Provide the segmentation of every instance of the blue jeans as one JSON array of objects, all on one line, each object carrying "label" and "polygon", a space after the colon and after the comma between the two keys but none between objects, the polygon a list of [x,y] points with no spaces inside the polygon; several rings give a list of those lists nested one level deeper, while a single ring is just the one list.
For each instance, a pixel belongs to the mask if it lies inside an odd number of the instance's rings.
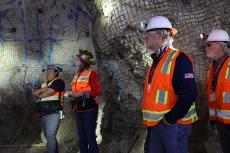
[{"label": "blue jeans", "polygon": [[80,153],[99,153],[98,144],[97,146],[96,137],[96,125],[98,113],[98,107],[94,109],[89,111],[81,112],[76,112],[76,119],[78,131],[79,141],[80,149]]},{"label": "blue jeans", "polygon": [[58,153],[58,145],[57,141],[56,136],[59,126],[60,122],[59,117],[60,119],[60,115],[57,113],[53,113],[55,114],[50,114],[42,116],[41,119],[42,127],[45,138],[46,136],[47,144],[47,148],[46,153]]},{"label": "blue jeans", "polygon": [[226,124],[219,122],[216,123],[217,130],[219,135],[222,148],[223,152],[224,153],[230,153],[230,146],[229,142],[230,138],[230,124]]},{"label": "blue jeans", "polygon": [[162,122],[156,126],[147,128],[147,134],[144,151],[146,153],[188,153],[188,142],[191,131],[191,125],[182,125],[175,123],[177,124],[171,125],[167,125]]}]

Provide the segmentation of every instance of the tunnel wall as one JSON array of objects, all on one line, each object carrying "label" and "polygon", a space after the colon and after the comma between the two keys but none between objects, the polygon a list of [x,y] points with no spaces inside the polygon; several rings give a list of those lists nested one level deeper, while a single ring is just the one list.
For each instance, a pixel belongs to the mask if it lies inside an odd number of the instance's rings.
[{"label": "tunnel wall", "polygon": [[[63,67],[64,72],[60,74],[66,84],[66,90],[70,89],[70,85],[76,68],[74,67],[77,51],[81,48],[91,50],[94,54],[94,48],[92,40],[92,18],[82,2],[81,1],[67,0],[1,0],[0,3],[0,113],[0,152],[8,153],[12,152],[40,152],[44,151],[45,140],[41,132],[39,115],[34,112],[35,101],[31,94],[31,89],[44,81],[46,77],[42,70],[48,65],[53,64],[57,66]],[[70,100],[66,100],[66,118],[62,121],[58,136],[58,140],[60,144],[60,152],[67,152],[76,151],[78,147],[77,142],[77,133],[75,125],[75,117],[71,110]],[[39,146],[30,148],[30,145],[37,145]]]},{"label": "tunnel wall", "polygon": [[[209,32],[214,28],[222,28],[230,33],[230,14],[229,10],[230,0],[193,0],[189,1],[181,0],[96,0],[46,0],[1,0],[0,5],[0,79],[1,83],[0,90],[0,142],[0,146],[23,144],[40,144],[43,140],[38,116],[33,112],[33,99],[31,95],[31,88],[45,79],[45,74],[40,71],[48,64],[55,64],[64,67],[63,77],[67,84],[67,90],[75,70],[73,66],[77,49],[84,48],[96,51],[97,61],[103,87],[103,98],[105,102],[104,115],[102,126],[103,141],[100,147],[103,153],[142,153],[145,136],[145,128],[142,123],[142,117],[140,106],[142,101],[143,85],[146,71],[151,61],[146,51],[141,28],[141,23],[147,21],[154,15],[164,15],[170,19],[179,32],[174,41],[176,47],[188,53],[193,57],[195,65],[195,73],[199,91],[199,95],[196,102],[200,120],[194,127],[190,143],[191,153],[220,153],[220,148],[216,131],[207,125],[207,109],[205,101],[205,86],[206,72],[209,60],[205,57],[203,43],[199,38],[199,32]],[[61,125],[58,137],[62,152],[73,152],[78,150],[77,140],[73,133],[76,133],[74,115],[70,113],[70,106],[67,102],[66,112],[67,116]],[[44,147],[35,147],[29,148],[17,147],[11,148],[0,148],[0,152],[8,153],[13,152],[31,152],[38,153],[43,151]]]}]

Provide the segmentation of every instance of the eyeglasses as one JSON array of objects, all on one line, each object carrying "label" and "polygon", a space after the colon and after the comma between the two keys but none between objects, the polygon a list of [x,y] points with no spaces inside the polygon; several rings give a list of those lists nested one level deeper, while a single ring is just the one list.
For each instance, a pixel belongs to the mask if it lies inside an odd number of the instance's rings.
[{"label": "eyeglasses", "polygon": [[212,44],[210,43],[208,43],[204,46],[207,47],[211,47]]},{"label": "eyeglasses", "polygon": [[156,37],[156,35],[157,33],[152,31],[150,32],[145,32],[144,34],[144,38],[151,37],[152,36]]},{"label": "eyeglasses", "polygon": [[214,43],[217,43],[215,42],[207,42],[205,46],[206,47],[210,47],[214,45]]}]

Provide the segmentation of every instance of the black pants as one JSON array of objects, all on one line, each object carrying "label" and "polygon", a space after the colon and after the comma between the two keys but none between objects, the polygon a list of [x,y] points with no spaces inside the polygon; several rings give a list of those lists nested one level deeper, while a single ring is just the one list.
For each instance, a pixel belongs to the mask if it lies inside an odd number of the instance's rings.
[{"label": "black pants", "polygon": [[95,135],[97,122],[98,111],[98,107],[88,111],[82,112],[76,112],[76,117],[78,132],[80,148],[80,153],[99,153],[99,150],[96,139],[96,133]]},{"label": "black pants", "polygon": [[217,122],[216,125],[219,135],[221,144],[222,146],[223,153],[230,153],[230,143],[229,145],[230,137],[230,124],[226,124],[219,122]]}]

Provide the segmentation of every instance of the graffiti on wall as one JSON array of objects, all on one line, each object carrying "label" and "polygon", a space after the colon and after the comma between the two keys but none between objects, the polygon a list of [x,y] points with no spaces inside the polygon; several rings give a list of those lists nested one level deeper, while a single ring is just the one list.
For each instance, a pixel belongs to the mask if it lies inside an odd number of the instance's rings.
[{"label": "graffiti on wall", "polygon": [[[35,86],[45,79],[45,74],[41,71],[48,65],[53,64],[61,66],[68,71],[72,71],[62,75],[71,75],[75,69],[74,66],[75,56],[78,49],[83,48],[94,50],[91,37],[92,19],[90,15],[79,1],[63,0],[8,0],[0,2],[2,6],[0,12],[0,74],[1,88],[17,87],[17,91],[23,92],[24,88]],[[72,78],[72,76],[65,76],[65,78]]]}]

